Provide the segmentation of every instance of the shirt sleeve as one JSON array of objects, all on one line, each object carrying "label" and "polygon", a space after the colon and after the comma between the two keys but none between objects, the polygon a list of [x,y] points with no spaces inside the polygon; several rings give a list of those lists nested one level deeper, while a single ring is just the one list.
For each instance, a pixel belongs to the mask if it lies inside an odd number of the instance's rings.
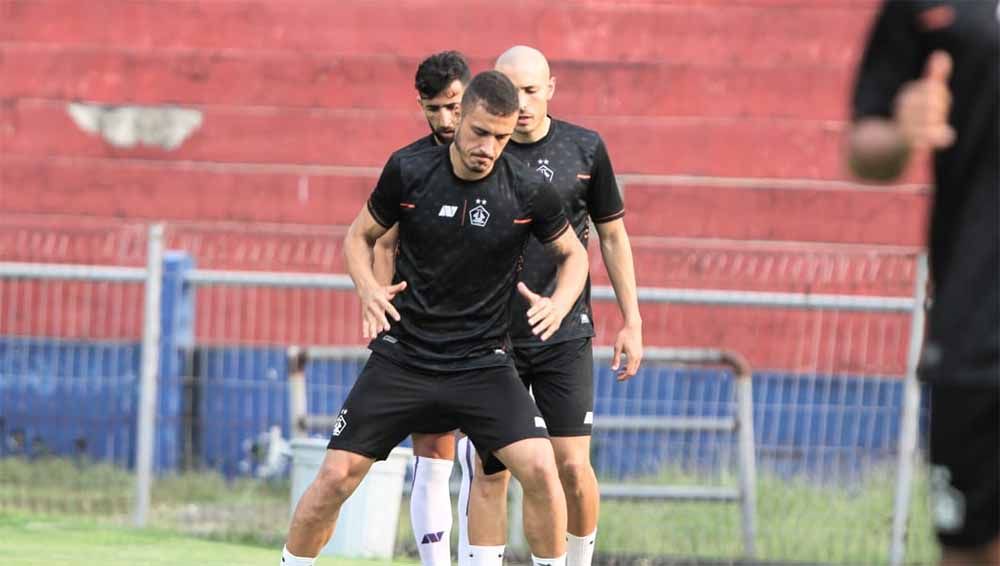
[{"label": "shirt sleeve", "polygon": [[376,186],[369,198],[367,204],[368,210],[376,221],[385,228],[390,228],[397,222],[402,198],[402,182],[398,156],[392,155],[388,161],[382,171]]},{"label": "shirt sleeve", "polygon": [[598,224],[622,218],[625,214],[623,201],[609,156],[603,140],[599,140],[595,152],[588,189],[588,207],[592,220]]},{"label": "shirt sleeve", "polygon": [[904,0],[887,0],[882,5],[875,18],[859,68],[854,90],[852,114],[854,120],[869,117],[892,117],[895,98],[902,85],[919,77],[928,54],[927,49],[922,41],[911,3]]},{"label": "shirt sleeve", "polygon": [[566,216],[558,193],[550,184],[539,181],[533,181],[534,189],[531,204],[530,216],[532,220],[532,233],[541,243],[547,243],[555,240],[561,236],[570,226]]}]

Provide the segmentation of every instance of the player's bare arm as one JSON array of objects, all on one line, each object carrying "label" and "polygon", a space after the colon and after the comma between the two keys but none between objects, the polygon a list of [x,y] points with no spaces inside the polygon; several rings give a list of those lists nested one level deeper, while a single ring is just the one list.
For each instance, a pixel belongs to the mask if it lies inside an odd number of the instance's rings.
[{"label": "player's bare arm", "polygon": [[[611,369],[616,370],[618,381],[624,381],[637,374],[643,355],[642,325],[637,296],[634,264],[630,241],[622,218],[596,225],[599,237],[602,256],[611,282],[624,323],[615,340]],[[621,368],[621,357],[623,353],[627,361],[625,367]]]},{"label": "player's bare arm", "polygon": [[395,225],[382,236],[377,239],[374,250],[373,270],[377,281],[382,285],[386,286],[391,284],[394,273],[394,262],[399,230],[398,225]]},{"label": "player's bare arm", "polygon": [[390,330],[387,315],[397,321],[401,318],[398,312],[391,303],[393,297],[406,288],[406,282],[401,282],[395,285],[383,285],[377,279],[373,269],[374,249],[377,240],[389,231],[377,222],[365,206],[352,223],[345,238],[344,249],[346,265],[361,301],[363,320],[363,338],[375,338],[379,332]]},{"label": "player's bare arm", "polygon": [[589,268],[587,252],[583,247],[573,230],[567,229],[556,239],[546,244],[546,248],[553,256],[557,264],[556,287],[551,297],[543,297],[528,288],[523,282],[518,284],[518,290],[529,302],[531,306],[526,313],[534,334],[542,340],[547,340],[557,331],[563,319],[572,308],[585,285]]},{"label": "player's bare arm", "polygon": [[946,52],[940,51],[931,54],[927,61],[923,77],[903,85],[895,99],[893,119],[871,117],[858,121],[852,128],[848,142],[849,163],[854,173],[865,179],[887,181],[894,179],[901,174],[913,149],[943,149],[954,143],[955,133],[948,121],[951,105],[951,95],[948,85],[952,67],[952,60]]}]

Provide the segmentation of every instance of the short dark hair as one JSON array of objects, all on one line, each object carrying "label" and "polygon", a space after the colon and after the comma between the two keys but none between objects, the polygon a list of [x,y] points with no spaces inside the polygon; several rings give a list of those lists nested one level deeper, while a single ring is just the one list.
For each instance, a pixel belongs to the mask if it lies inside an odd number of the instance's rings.
[{"label": "short dark hair", "polygon": [[492,70],[478,73],[467,86],[462,99],[462,107],[463,115],[477,104],[482,104],[489,113],[498,116],[508,116],[518,111],[519,107],[518,91],[508,77],[499,71]]},{"label": "short dark hair", "polygon": [[444,51],[430,56],[420,63],[415,76],[415,87],[421,97],[426,99],[433,98],[443,91],[457,79],[464,85],[469,83],[471,76],[471,72],[465,57],[457,51]]}]

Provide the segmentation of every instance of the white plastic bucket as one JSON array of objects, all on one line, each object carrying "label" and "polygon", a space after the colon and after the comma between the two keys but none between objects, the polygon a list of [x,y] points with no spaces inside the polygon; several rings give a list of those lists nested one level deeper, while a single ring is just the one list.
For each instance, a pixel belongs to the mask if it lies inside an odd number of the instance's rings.
[{"label": "white plastic bucket", "polygon": [[[357,489],[342,507],[333,537],[320,553],[324,555],[357,558],[373,558],[392,559],[395,544],[406,469],[412,455],[412,449],[396,447],[390,454],[387,460],[375,463]],[[315,477],[326,455],[327,439],[318,438],[292,439],[292,487],[291,508],[293,512],[303,493]]]}]

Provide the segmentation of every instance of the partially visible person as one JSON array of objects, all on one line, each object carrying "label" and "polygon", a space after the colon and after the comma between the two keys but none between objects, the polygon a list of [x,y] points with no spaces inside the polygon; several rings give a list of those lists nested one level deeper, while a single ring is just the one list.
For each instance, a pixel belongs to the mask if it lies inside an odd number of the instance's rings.
[{"label": "partially visible person", "polygon": [[932,296],[919,374],[929,384],[931,411],[930,440],[932,517],[942,549],[941,565],[1000,565],[1000,339],[1000,211],[998,159],[1000,37],[999,12],[997,0],[891,0],[883,3],[874,23],[858,73],[853,100],[853,122],[848,141],[848,164],[862,178],[887,182],[900,176],[914,152],[932,151],[934,187],[929,240]]}]

